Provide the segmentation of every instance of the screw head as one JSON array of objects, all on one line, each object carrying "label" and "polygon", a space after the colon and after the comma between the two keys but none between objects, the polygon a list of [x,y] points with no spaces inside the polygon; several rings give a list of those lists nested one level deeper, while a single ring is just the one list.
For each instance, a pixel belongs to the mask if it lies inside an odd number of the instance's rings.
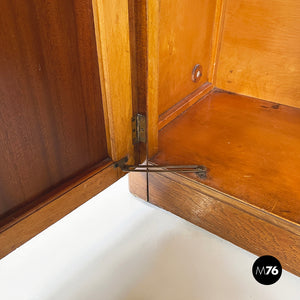
[{"label": "screw head", "polygon": [[196,64],[193,69],[192,72],[192,81],[194,82],[198,82],[200,79],[202,75],[202,66],[200,64]]}]

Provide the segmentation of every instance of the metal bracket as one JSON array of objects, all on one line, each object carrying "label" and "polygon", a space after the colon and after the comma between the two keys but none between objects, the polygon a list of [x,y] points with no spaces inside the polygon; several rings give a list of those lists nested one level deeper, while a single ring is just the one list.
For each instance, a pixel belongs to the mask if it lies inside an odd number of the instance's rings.
[{"label": "metal bracket", "polygon": [[141,114],[136,114],[132,119],[132,141],[134,145],[140,142],[146,143],[146,118],[145,116]]},{"label": "metal bracket", "polygon": [[125,165],[128,160],[127,156],[114,164],[114,168],[120,167],[122,171],[127,172],[172,172],[191,173],[195,173],[201,178],[206,178],[207,170],[208,169],[204,166],[198,165],[167,165],[163,166],[151,165]]}]

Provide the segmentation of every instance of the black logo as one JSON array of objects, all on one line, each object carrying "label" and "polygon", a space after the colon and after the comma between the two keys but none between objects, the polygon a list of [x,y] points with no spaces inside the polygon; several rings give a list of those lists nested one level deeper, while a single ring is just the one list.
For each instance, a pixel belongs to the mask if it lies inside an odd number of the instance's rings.
[{"label": "black logo", "polygon": [[281,276],[282,272],[282,267],[280,263],[276,258],[272,256],[266,255],[267,256],[262,256],[257,259],[254,263],[252,268],[252,272],[255,279],[260,283],[264,285],[269,285],[273,284],[278,281]]}]

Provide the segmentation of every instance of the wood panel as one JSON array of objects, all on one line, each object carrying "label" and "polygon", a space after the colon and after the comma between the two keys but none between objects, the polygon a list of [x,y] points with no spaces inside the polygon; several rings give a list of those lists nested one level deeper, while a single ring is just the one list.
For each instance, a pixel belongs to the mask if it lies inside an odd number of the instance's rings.
[{"label": "wood panel", "polygon": [[75,180],[49,195],[48,199],[40,205],[36,206],[13,219],[0,228],[0,259],[24,243],[49,226],[53,224],[61,218],[103,190],[124,175],[119,169],[114,168],[111,162],[107,162],[86,175]]},{"label": "wood panel", "polygon": [[[281,263],[283,268],[299,276],[300,272],[300,226],[277,217],[263,210],[258,209],[238,199],[233,198],[192,180],[178,174],[159,174],[149,173],[149,201],[154,204],[167,210],[245,249],[259,256],[268,254],[276,257]],[[140,196],[145,196],[143,188],[144,179],[142,174],[131,174],[130,183],[132,192]]]},{"label": "wood panel", "polygon": [[173,106],[159,117],[158,129],[160,130],[161,129],[181,114],[207,94],[213,89],[213,85],[212,84],[207,82],[186,97],[184,98]]},{"label": "wood panel", "polygon": [[129,29],[129,14],[128,1],[124,0],[115,1],[97,0],[93,0],[95,26],[100,72],[105,117],[110,155],[111,159],[115,161],[129,155],[130,163],[134,163],[133,147],[131,138],[132,134],[132,128],[131,119],[133,114],[132,99],[132,89],[131,82],[132,78],[131,69],[131,55]]},{"label": "wood panel", "polygon": [[162,129],[159,133],[159,152],[152,160],[159,165],[172,164],[194,164],[205,165],[208,169],[208,177],[202,180],[193,174],[187,175],[192,178],[209,186],[291,221],[300,225],[300,109],[290,107],[253,98],[220,91],[215,91],[193,106],[186,112]]},{"label": "wood panel", "polygon": [[[147,0],[141,0],[137,1],[133,0],[129,0],[129,15],[130,37],[131,62],[132,94],[133,110],[134,114],[140,113],[147,116],[147,69],[148,71],[147,62]],[[139,143],[134,145],[135,162],[137,164],[145,162],[147,157],[147,147],[146,143]],[[149,116],[145,118],[149,121]]]},{"label": "wood panel", "polygon": [[[160,115],[201,86],[204,83],[208,81],[211,51],[212,49],[212,37],[215,13],[216,5],[216,0],[191,0],[187,1],[173,0],[159,1],[159,32],[158,36],[159,42],[159,57],[158,76],[159,80],[158,87],[158,113]],[[203,74],[200,80],[196,83],[191,80],[192,70],[196,64],[202,65],[203,70]]]},{"label": "wood panel", "polygon": [[157,152],[158,146],[158,111],[159,79],[158,75],[159,73],[159,37],[160,17],[159,19],[160,11],[160,5],[161,1],[157,0],[148,0],[147,5],[147,74],[147,134],[147,144],[148,148],[147,150],[149,157],[153,155]]},{"label": "wood panel", "polygon": [[37,198],[71,177],[100,162],[108,156],[106,143],[96,46],[93,21],[92,4],[90,0],[42,1],[27,1],[5,0],[0,2],[0,95],[0,215],[7,213],[28,201]]},{"label": "wood panel", "polygon": [[243,0],[228,0],[225,14],[225,18],[219,63],[217,71],[217,79],[216,86],[219,88],[292,106],[300,107],[300,2],[291,0],[276,0],[272,1],[256,0],[251,1]]}]

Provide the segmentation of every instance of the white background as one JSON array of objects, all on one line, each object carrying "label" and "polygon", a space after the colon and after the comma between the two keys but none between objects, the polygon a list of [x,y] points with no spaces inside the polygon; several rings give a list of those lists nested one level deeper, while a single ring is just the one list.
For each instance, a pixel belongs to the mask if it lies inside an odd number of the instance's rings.
[{"label": "white background", "polygon": [[0,300],[55,299],[80,299],[84,300],[99,299],[127,299],[131,300],[150,299],[174,300],[213,299],[229,299],[300,300],[300,278],[285,271],[278,282],[270,286],[264,286],[256,282],[252,276],[251,269],[256,256],[165,211],[151,205],[131,195],[128,190],[128,180],[126,176],[109,188],[89,201],[0,261]]}]

